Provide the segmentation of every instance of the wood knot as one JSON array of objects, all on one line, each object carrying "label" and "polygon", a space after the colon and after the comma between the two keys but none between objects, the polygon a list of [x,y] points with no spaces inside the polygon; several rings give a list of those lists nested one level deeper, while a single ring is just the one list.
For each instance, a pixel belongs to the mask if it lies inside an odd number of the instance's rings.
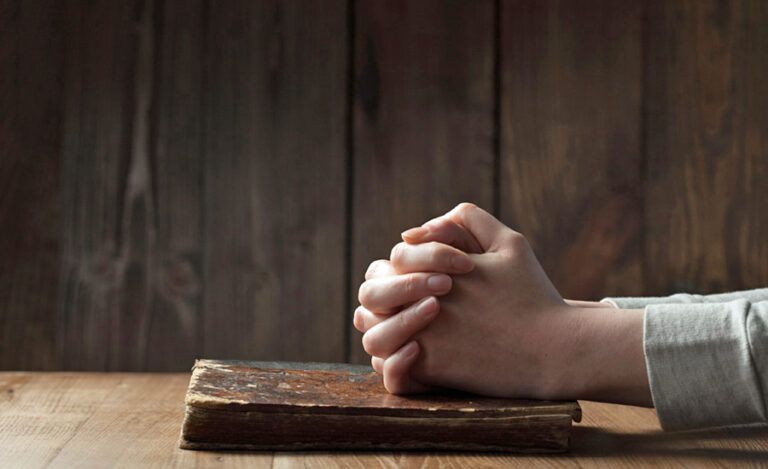
[{"label": "wood knot", "polygon": [[199,292],[201,283],[200,278],[194,266],[189,260],[179,257],[167,259],[163,264],[160,271],[160,282],[159,287],[161,292],[167,297],[180,298],[187,298],[196,296]]},{"label": "wood knot", "polygon": [[81,276],[84,282],[91,287],[98,290],[107,290],[116,286],[121,282],[125,268],[125,262],[121,259],[115,256],[115,251],[108,246],[95,252],[89,257],[85,259]]}]

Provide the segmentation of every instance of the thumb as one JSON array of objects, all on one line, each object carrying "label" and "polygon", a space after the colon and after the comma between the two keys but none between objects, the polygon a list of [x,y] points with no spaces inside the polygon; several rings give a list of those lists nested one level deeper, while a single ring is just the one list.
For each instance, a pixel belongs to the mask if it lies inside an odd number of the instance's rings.
[{"label": "thumb", "polygon": [[443,215],[427,222],[420,227],[413,228],[406,231],[401,234],[404,241],[410,244],[418,244],[428,242],[437,242],[449,245],[467,253],[481,254],[483,250],[476,238],[468,232],[466,228],[459,224],[447,218]]},{"label": "thumb", "polygon": [[486,211],[471,203],[464,202],[458,205],[444,216],[458,224],[462,225],[480,244],[484,252],[491,252],[498,251],[501,246],[503,235],[515,232]]},{"label": "thumb", "polygon": [[406,394],[421,393],[429,391],[430,387],[418,382],[410,377],[410,370],[414,364],[420,352],[420,347],[416,341],[411,341],[386,359],[383,364],[382,368],[383,380],[385,388],[392,394]]}]

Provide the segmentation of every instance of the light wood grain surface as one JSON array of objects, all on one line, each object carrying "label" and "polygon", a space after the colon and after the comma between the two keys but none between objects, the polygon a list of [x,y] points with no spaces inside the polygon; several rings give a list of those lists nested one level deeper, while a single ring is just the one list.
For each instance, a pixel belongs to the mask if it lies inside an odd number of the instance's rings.
[{"label": "light wood grain surface", "polygon": [[178,449],[178,437],[184,409],[183,401],[189,374],[71,373],[40,373],[0,372],[0,467],[52,467],[161,466],[282,467],[318,466],[345,467],[526,467],[533,465],[619,467],[623,466],[660,465],[667,467],[714,466],[768,466],[768,428],[762,427],[679,433],[661,433],[652,409],[586,402],[582,402],[584,417],[582,423],[575,426],[571,452],[563,455],[529,455],[434,453],[232,453],[187,451]]}]

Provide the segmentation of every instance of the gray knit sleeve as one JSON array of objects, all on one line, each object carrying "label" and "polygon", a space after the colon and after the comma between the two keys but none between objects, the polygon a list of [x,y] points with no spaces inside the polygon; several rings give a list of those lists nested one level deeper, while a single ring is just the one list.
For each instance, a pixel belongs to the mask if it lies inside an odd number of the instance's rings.
[{"label": "gray knit sleeve", "polygon": [[740,299],[755,303],[763,301],[768,301],[768,288],[757,289],[726,293],[707,295],[680,293],[674,295],[662,297],[608,297],[600,301],[608,303],[622,309],[642,309],[649,305],[662,304],[716,303],[724,303]]},{"label": "gray knit sleeve", "polygon": [[662,427],[667,430],[675,430],[763,422],[767,422],[768,392],[768,301],[753,303],[744,299],[722,303],[649,304],[645,309],[644,332],[644,347],[652,398]]}]

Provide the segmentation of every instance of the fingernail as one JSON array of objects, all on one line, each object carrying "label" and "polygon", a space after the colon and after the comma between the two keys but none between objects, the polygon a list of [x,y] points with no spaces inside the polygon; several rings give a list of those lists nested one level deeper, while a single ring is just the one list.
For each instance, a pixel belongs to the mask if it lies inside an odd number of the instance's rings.
[{"label": "fingernail", "polygon": [[411,341],[401,349],[401,351],[403,358],[410,358],[416,354],[418,350],[418,345],[416,341]]},{"label": "fingernail", "polygon": [[427,280],[427,285],[430,290],[434,292],[444,292],[450,289],[451,285],[451,280],[449,276],[441,274],[430,276]]},{"label": "fingernail", "polygon": [[468,272],[474,269],[474,264],[472,260],[467,256],[460,255],[455,257],[451,260],[452,266],[457,270],[461,272]]},{"label": "fingernail", "polygon": [[416,227],[407,230],[401,233],[402,238],[404,239],[408,238],[413,239],[418,239],[422,237],[428,233],[428,229],[423,227]]},{"label": "fingernail", "polygon": [[415,309],[416,314],[428,316],[433,314],[437,312],[436,304],[437,306],[437,300],[433,297],[428,297],[420,302]]}]

